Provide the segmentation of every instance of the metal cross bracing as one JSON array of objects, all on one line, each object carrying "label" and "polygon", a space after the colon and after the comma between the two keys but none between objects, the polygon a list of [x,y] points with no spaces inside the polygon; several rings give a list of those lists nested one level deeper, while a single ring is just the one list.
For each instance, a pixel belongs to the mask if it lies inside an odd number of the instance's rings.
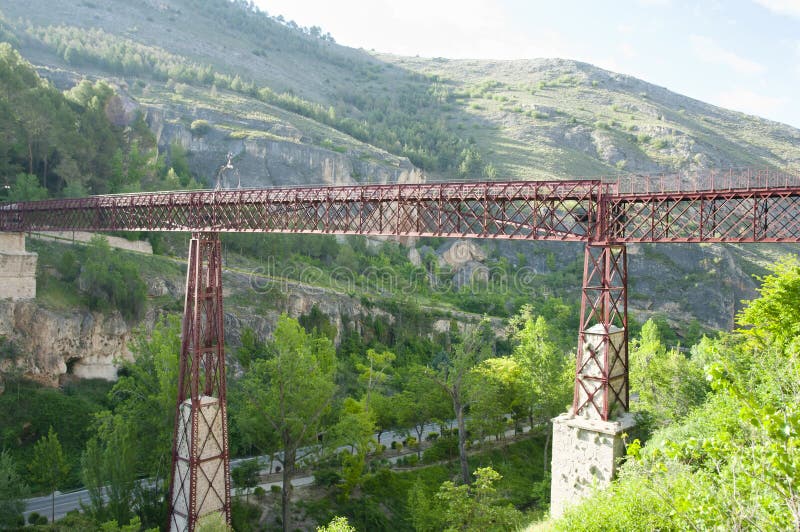
[{"label": "metal cross bracing", "polygon": [[586,242],[573,412],[581,416],[607,421],[628,410],[627,244],[693,242],[800,242],[800,176],[769,171],[740,170],[687,176],[638,176],[605,180],[530,181],[404,184],[142,193],[0,205],[0,231],[192,231],[180,360],[180,374],[170,495],[170,529],[193,531],[197,518],[208,511],[222,511],[230,520],[230,488],[226,415],[221,272],[219,232],[270,232],[577,241]]},{"label": "metal cross bracing", "polygon": [[146,193],[7,204],[0,206],[0,230],[17,232],[59,230],[110,231],[263,232],[498,238],[531,240],[602,241],[621,243],[713,242],[800,242],[800,223],[794,215],[800,207],[800,182],[767,175],[751,184],[717,178],[718,190],[695,185],[681,188],[681,182],[674,183],[671,191],[662,177],[656,190],[641,192],[619,180],[611,183],[598,180],[410,184]]},{"label": "metal cross bracing", "polygon": [[341,234],[567,240],[584,240],[589,231],[601,185],[599,181],[536,181],[531,182],[453,183],[233,190],[118,195],[12,204],[0,208],[0,231],[84,230],[90,231],[284,232]]},{"label": "metal cross bracing", "polygon": [[222,265],[220,241],[217,234],[199,233],[192,236],[190,243],[179,368],[178,389],[174,430],[169,499],[169,531],[194,531],[197,520],[202,516],[215,511],[223,513],[230,524],[231,513],[229,455],[227,417],[222,292]]}]

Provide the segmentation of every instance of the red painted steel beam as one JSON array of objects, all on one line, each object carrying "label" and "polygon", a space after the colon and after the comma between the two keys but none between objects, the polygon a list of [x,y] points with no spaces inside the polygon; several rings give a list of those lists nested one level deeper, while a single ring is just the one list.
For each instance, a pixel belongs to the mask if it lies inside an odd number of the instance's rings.
[{"label": "red painted steel beam", "polygon": [[608,236],[609,240],[620,243],[674,243],[711,242],[734,243],[777,242],[795,243],[800,241],[800,187],[782,187],[715,191],[611,195],[606,197]]},{"label": "red painted steel beam", "polygon": [[583,241],[594,231],[595,209],[601,185],[599,181],[528,181],[419,184],[178,192],[117,195],[0,205],[0,230],[21,232],[63,230],[116,231],[262,232],[492,238],[539,240]]},{"label": "red painted steel beam", "polygon": [[598,180],[446,183],[142,193],[7,204],[0,206],[0,230],[21,232],[59,230],[118,231],[256,232],[416,236],[633,243],[709,242],[800,242],[800,181],[791,183],[787,177],[755,174],[756,184],[783,180],[780,185],[770,188],[751,186],[733,187],[742,182],[740,175],[712,176],[709,180],[722,188],[702,190],[696,181],[688,190],[666,192],[663,177],[655,191],[644,192],[624,183],[602,183]]},{"label": "red painted steel beam", "polygon": [[193,532],[199,518],[211,511],[220,511],[224,516],[227,523],[231,522],[230,472],[227,418],[222,283],[222,268],[221,247],[218,234],[193,234],[190,243],[180,357],[169,496],[169,522],[166,530],[173,532]]}]

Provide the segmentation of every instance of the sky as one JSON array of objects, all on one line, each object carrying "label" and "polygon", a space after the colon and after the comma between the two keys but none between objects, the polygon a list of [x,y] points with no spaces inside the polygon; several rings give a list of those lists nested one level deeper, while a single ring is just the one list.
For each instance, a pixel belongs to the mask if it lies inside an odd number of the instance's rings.
[{"label": "sky", "polygon": [[280,15],[303,26],[319,26],[343,45],[399,55],[449,58],[516,59],[557,57],[581,60],[615,72],[628,74],[688,96],[720,106],[768,118],[800,128],[800,0],[621,0],[613,1],[540,0],[254,0],[261,10],[271,15]]}]

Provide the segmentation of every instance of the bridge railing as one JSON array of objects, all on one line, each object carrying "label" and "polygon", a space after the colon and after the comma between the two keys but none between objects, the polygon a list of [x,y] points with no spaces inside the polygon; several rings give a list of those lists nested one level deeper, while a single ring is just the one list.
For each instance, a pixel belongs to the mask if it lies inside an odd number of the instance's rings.
[{"label": "bridge railing", "polygon": [[634,174],[605,177],[601,179],[611,193],[626,194],[657,194],[675,192],[689,193],[693,192],[788,188],[793,187],[800,187],[800,172],[792,172],[768,169],[739,168],[726,170],[722,172],[710,170],[680,173]]}]

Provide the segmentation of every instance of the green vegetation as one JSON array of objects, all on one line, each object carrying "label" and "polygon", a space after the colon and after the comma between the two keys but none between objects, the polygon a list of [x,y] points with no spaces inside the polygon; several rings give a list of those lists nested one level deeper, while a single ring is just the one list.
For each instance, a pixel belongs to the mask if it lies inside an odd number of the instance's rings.
[{"label": "green vegetation", "polygon": [[48,434],[37,441],[34,447],[32,460],[28,465],[32,480],[38,484],[47,488],[51,493],[52,506],[51,513],[51,522],[55,517],[55,491],[63,486],[68,477],[69,467],[57,435],[50,426]]},{"label": "green vegetation", "polygon": [[452,481],[445,481],[440,487],[433,500],[429,499],[420,485],[416,485],[410,496],[409,506],[412,511],[411,517],[415,530],[422,532],[435,532],[440,530],[455,531],[505,531],[517,528],[522,520],[522,514],[510,504],[501,502],[494,484],[503,477],[489,466],[475,470],[476,481],[473,487],[467,484],[457,486]]},{"label": "green vegetation", "polygon": [[124,135],[123,128],[112,124],[109,115],[119,120],[124,112],[119,99],[106,83],[85,81],[63,94],[41,79],[10,45],[3,42],[0,46],[0,118],[3,135],[3,149],[0,153],[0,170],[11,187],[10,199],[38,199],[43,196],[42,189],[51,195],[78,195],[88,193],[117,192],[141,183],[146,159],[143,153],[154,148],[154,139],[140,115],[133,119],[129,133]]},{"label": "green vegetation", "polygon": [[105,407],[110,384],[104,381],[87,380],[68,383],[60,390],[40,386],[7,372],[4,375],[6,390],[0,397],[0,448],[4,449],[15,463],[15,471],[27,478],[33,493],[42,493],[49,487],[31,478],[24,466],[32,461],[35,442],[45,437],[51,426],[58,435],[69,467],[69,475],[62,487],[71,488],[79,486],[79,459],[88,434],[94,413]]},{"label": "green vegetation", "polygon": [[28,488],[23,476],[18,473],[16,469],[16,465],[12,456],[8,451],[2,450],[0,453],[0,527],[7,529],[20,525],[20,519],[24,525],[24,519],[22,519],[22,513],[25,507],[22,499],[28,494]]},{"label": "green vegetation", "polygon": [[87,247],[76,250],[82,256],[78,257],[68,251],[63,255],[59,270],[64,280],[76,282],[86,301],[89,309],[98,311],[119,310],[126,319],[140,319],[145,309],[146,287],[139,274],[139,268],[133,261],[118,253],[112,253],[106,239],[101,236],[95,236]]},{"label": "green vegetation", "polygon": [[272,343],[254,357],[241,384],[243,408],[237,413],[241,418],[240,424],[245,430],[244,434],[260,448],[266,448],[272,445],[271,439],[277,439],[277,448],[282,451],[283,481],[281,504],[283,530],[290,530],[290,505],[292,489],[291,481],[295,473],[298,449],[316,441],[323,417],[333,398],[335,384],[333,379],[335,367],[335,355],[333,345],[326,337],[310,337],[297,322],[283,314],[278,321]]},{"label": "green vegetation", "polygon": [[[29,27],[26,34],[55,52],[69,65],[99,67],[113,74],[142,77],[147,76],[157,80],[192,84],[234,91],[330,126],[356,139],[409,158],[415,165],[428,170],[457,172],[461,177],[478,177],[484,174],[484,164],[474,141],[460,137],[438,118],[452,95],[447,86],[435,81],[431,83],[407,83],[395,88],[391,95],[367,93],[341,95],[345,106],[338,111],[333,107],[306,100],[290,92],[277,92],[267,87],[259,87],[252,81],[245,81],[239,76],[220,73],[210,65],[196,63],[157,47],[146,45],[96,29],[63,26]],[[218,8],[222,0],[204,0],[202,9]],[[226,19],[232,15],[231,10],[226,10]]]},{"label": "green vegetation", "polygon": [[[653,381],[641,389],[655,391],[641,406],[652,415],[671,424],[655,432],[644,446],[637,439],[628,445],[628,460],[615,484],[567,512],[564,518],[555,523],[555,530],[633,530],[720,529],[795,530],[800,524],[796,491],[797,472],[800,467],[800,415],[798,411],[800,373],[797,358],[798,311],[800,307],[800,263],[795,259],[785,259],[774,266],[773,273],[762,278],[761,297],[747,304],[737,318],[742,330],[711,340],[705,339],[694,347],[690,361],[676,363],[674,355],[660,349],[652,327],[645,325],[639,349],[651,363],[666,364],[670,383]],[[683,390],[690,404],[668,401],[662,406],[667,388],[675,396],[674,383],[684,379],[694,383],[695,392]],[[697,367],[704,367],[712,389],[704,396],[696,377]]]}]

